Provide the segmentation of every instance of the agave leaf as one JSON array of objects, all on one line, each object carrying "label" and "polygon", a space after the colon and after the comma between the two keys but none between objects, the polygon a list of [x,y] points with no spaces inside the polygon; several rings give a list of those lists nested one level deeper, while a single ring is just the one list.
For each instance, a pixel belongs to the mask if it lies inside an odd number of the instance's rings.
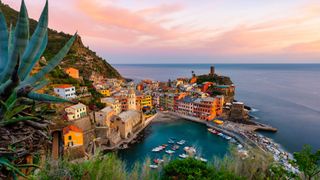
[{"label": "agave leaf", "polygon": [[46,1],[46,4],[39,19],[37,27],[33,34],[25,51],[22,57],[21,65],[19,71],[19,75],[21,80],[25,80],[23,79],[29,74],[33,67],[40,57],[36,56],[41,56],[46,47],[48,39],[47,35],[48,17],[48,1]]},{"label": "agave leaf", "polygon": [[7,109],[8,111],[13,110],[11,109],[15,106],[17,99],[17,93],[14,91],[5,102],[5,103],[7,107]]},{"label": "agave leaf", "polygon": [[45,79],[41,81],[37,84],[35,86],[33,89],[33,91],[36,91],[43,88],[44,87],[49,84],[50,80],[49,82],[47,79]]},{"label": "agave leaf", "polygon": [[28,98],[38,101],[49,102],[62,103],[67,102],[72,103],[72,101],[65,99],[64,99],[57,97],[46,94],[41,94],[31,91],[32,92],[28,93]]},{"label": "agave leaf", "polygon": [[1,10],[0,8],[0,71],[1,73],[6,66],[8,59],[8,31],[6,21],[4,16]]},{"label": "agave leaf", "polygon": [[33,84],[40,80],[42,78],[59,64],[60,62],[65,56],[66,55],[73,44],[74,41],[77,35],[76,33],[65,45],[49,62],[42,70],[33,76],[26,78],[24,82],[22,84],[24,85],[29,84]]},{"label": "agave leaf", "polygon": [[12,54],[14,45],[14,38],[15,30],[14,25],[13,27],[11,23],[10,28],[10,29],[8,41],[8,56]]},{"label": "agave leaf", "polygon": [[4,114],[4,118],[6,119],[10,119],[14,117],[16,115],[20,113],[30,107],[31,106],[25,105],[21,105],[14,107],[12,110],[8,111]]},{"label": "agave leaf", "polygon": [[32,116],[22,116],[20,117],[19,117],[11,119],[6,119],[2,121],[0,121],[0,126],[6,126],[17,123],[18,122],[30,120],[34,120],[38,121],[42,119]]},{"label": "agave leaf", "polygon": [[9,60],[3,73],[1,77],[1,81],[2,83],[9,79],[16,65],[18,58],[18,56],[22,55],[28,43],[29,35],[29,20],[27,10],[25,5],[24,0],[23,0],[21,4],[21,6],[17,24],[15,29],[14,46],[13,50],[11,55],[9,55]]},{"label": "agave leaf", "polygon": [[28,177],[19,170],[19,169],[14,166],[14,164],[13,164],[7,159],[3,157],[0,157],[0,165],[2,165],[13,172],[14,173],[15,173],[25,178],[26,178]]}]

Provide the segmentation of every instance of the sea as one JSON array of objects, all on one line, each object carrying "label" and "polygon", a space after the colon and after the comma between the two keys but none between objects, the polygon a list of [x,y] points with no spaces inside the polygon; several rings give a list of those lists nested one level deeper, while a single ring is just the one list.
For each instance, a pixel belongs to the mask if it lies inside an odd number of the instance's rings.
[{"label": "sea", "polygon": [[[166,81],[175,79],[179,77],[191,77],[192,70],[199,75],[209,73],[210,66],[214,65],[216,73],[221,75],[230,76],[236,87],[236,99],[243,102],[254,109],[250,114],[255,117],[257,121],[268,124],[277,128],[279,132],[273,133],[261,133],[277,142],[286,150],[292,153],[300,150],[306,144],[310,145],[315,149],[320,149],[320,64],[116,64],[114,66],[124,77],[139,81],[143,79],[149,79],[157,81]],[[201,138],[200,133],[198,138]]]}]

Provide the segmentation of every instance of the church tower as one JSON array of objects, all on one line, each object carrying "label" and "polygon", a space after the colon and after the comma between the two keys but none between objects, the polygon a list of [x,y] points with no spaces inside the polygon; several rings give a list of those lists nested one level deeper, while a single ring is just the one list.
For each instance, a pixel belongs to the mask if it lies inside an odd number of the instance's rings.
[{"label": "church tower", "polygon": [[128,92],[128,110],[136,110],[136,96],[135,92],[131,87]]}]

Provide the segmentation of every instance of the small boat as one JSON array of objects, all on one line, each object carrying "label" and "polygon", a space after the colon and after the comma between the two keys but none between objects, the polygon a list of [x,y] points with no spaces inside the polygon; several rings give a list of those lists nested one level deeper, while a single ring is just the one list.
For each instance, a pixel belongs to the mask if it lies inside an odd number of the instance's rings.
[{"label": "small boat", "polygon": [[185,143],[186,141],[185,140],[181,140],[176,143],[180,145],[186,144]]},{"label": "small boat", "polygon": [[153,161],[155,164],[159,164],[165,161],[162,159],[156,158],[158,159],[154,159]]},{"label": "small boat", "polygon": [[231,138],[230,142],[233,143],[237,143],[237,141],[233,138]]},{"label": "small boat", "polygon": [[218,133],[217,135],[221,136],[225,135],[223,133]]},{"label": "small boat", "polygon": [[171,139],[169,139],[168,143],[170,144],[174,144],[175,142]]},{"label": "small boat", "polygon": [[167,147],[169,145],[167,144],[162,144],[163,147]]},{"label": "small boat", "polygon": [[158,165],[154,165],[152,164],[148,166],[153,169],[157,169],[158,167]]},{"label": "small boat", "polygon": [[180,154],[179,157],[184,159],[190,156],[186,154]]},{"label": "small boat", "polygon": [[214,134],[218,134],[219,132],[211,128],[208,128],[207,130],[212,133]]},{"label": "small boat", "polygon": [[180,146],[176,145],[175,144],[172,148],[173,151],[174,149],[174,151],[178,149],[179,149]]},{"label": "small boat", "polygon": [[196,149],[194,147],[190,147],[186,146],[185,148],[184,146],[184,151],[189,155],[194,156],[192,155],[196,154]]},{"label": "small boat", "polygon": [[205,162],[209,161],[208,160],[204,158],[200,157],[200,161]]},{"label": "small boat", "polygon": [[166,148],[162,146],[158,146],[158,147],[152,149],[152,152],[158,152],[163,150],[164,149]]},{"label": "small boat", "polygon": [[172,154],[176,152],[171,150],[169,150],[164,151],[168,154]]},{"label": "small boat", "polygon": [[199,156],[197,156],[194,158],[203,162],[208,162],[208,160]]}]

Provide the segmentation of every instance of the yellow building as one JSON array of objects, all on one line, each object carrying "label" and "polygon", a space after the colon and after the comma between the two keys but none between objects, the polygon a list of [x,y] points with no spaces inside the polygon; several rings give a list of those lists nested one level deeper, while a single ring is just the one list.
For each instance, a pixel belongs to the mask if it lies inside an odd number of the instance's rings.
[{"label": "yellow building", "polygon": [[64,128],[63,128],[64,146],[67,147],[79,146],[83,145],[83,131],[81,129],[74,125],[70,125]]},{"label": "yellow building", "polygon": [[152,108],[152,96],[150,95],[144,95],[144,96],[141,100],[141,108],[146,107],[146,106]]},{"label": "yellow building", "polygon": [[111,96],[110,91],[109,89],[103,89],[99,90],[99,93],[107,97],[110,97]]},{"label": "yellow building", "polygon": [[79,70],[74,68],[69,68],[65,69],[65,72],[71,77],[77,79],[79,79]]}]

